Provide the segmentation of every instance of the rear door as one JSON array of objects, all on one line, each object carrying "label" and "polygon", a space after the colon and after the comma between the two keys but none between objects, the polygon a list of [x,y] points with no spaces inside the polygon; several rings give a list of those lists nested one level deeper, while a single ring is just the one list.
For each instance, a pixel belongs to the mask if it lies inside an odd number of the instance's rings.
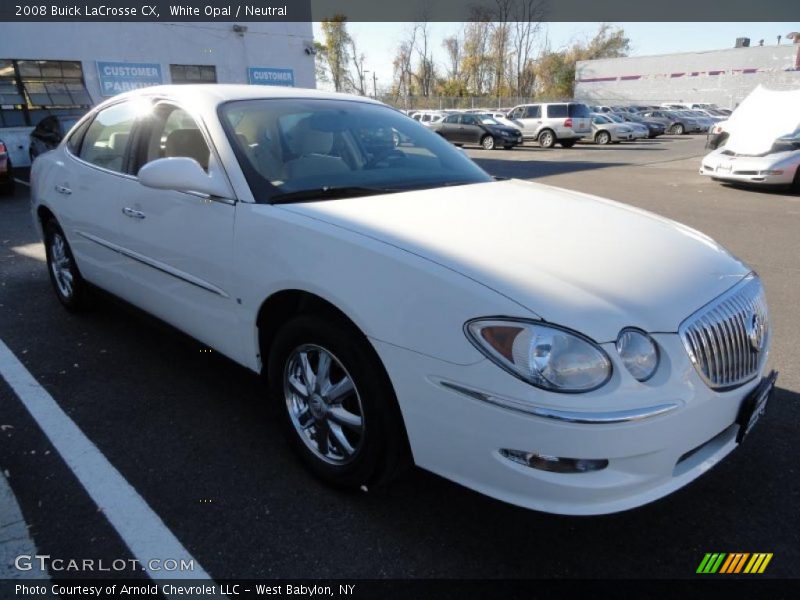
[{"label": "rear door", "polygon": [[437,131],[450,142],[457,142],[459,131],[458,129],[459,123],[458,123],[460,115],[455,114],[446,116],[438,126]]},{"label": "rear door", "polygon": [[136,189],[138,185],[130,170],[130,141],[133,128],[141,113],[140,105],[130,101],[114,104],[100,111],[86,128],[79,127],[64,147],[65,156],[55,176],[53,190],[59,197],[58,217],[64,230],[82,274],[87,280],[126,299],[128,288],[123,266],[125,260],[119,251],[121,247],[122,197]]}]

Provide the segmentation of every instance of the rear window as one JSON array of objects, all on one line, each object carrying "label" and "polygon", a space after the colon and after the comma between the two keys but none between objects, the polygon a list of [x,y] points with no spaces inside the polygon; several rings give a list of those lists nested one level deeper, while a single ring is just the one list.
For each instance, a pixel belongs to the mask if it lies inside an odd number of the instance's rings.
[{"label": "rear window", "polygon": [[[555,104],[547,106],[547,115],[549,118],[553,118],[568,117],[568,109],[566,104]],[[588,117],[588,110],[587,115]]]},{"label": "rear window", "polygon": [[588,107],[584,104],[569,104],[568,107],[569,117],[576,118],[586,118],[590,117],[590,112]]}]

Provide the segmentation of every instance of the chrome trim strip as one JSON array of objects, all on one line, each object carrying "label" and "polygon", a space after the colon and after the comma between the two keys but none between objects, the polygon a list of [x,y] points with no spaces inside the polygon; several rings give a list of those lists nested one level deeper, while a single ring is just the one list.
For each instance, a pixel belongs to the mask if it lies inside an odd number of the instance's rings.
[{"label": "chrome trim strip", "polygon": [[439,380],[439,384],[446,389],[460,393],[470,398],[486,402],[497,406],[522,412],[536,416],[564,422],[584,424],[608,424],[634,422],[668,413],[678,408],[679,403],[666,403],[643,408],[604,412],[574,411],[548,408],[532,405],[508,398],[503,398],[447,381]]},{"label": "chrome trim strip", "polygon": [[151,267],[164,273],[208,291],[226,298],[230,298],[229,294],[222,289],[204,280],[170,266],[114,244],[103,239],[88,233],[80,231],[75,231],[82,237],[104,247]]}]

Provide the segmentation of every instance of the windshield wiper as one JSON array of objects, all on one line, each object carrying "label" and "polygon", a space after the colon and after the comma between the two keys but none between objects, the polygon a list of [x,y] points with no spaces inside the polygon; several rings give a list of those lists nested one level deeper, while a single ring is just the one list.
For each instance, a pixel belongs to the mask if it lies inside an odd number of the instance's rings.
[{"label": "windshield wiper", "polygon": [[272,204],[279,204],[308,201],[338,199],[391,193],[403,191],[397,188],[354,186],[344,186],[340,187],[332,186],[324,186],[322,187],[283,193],[274,196],[268,201]]}]

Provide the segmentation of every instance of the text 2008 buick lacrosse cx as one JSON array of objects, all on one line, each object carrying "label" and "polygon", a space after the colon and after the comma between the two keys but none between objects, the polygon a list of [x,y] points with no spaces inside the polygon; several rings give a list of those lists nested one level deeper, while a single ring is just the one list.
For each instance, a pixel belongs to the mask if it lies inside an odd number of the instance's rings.
[{"label": "text 2008 buick lacrosse cx", "polygon": [[758,276],[708,237],[678,223],[608,200],[525,181],[495,181],[457,149],[412,119],[373,100],[311,90],[216,85],[149,88],[117,96],[88,113],[57,149],[38,158],[32,168],[33,213],[45,241],[49,271],[58,299],[69,309],[81,308],[91,283],[153,314],[250,369],[265,373],[271,397],[279,404],[288,438],[312,472],[330,483],[351,487],[382,483],[408,461],[502,501],[553,513],[594,514],[624,510],[657,499],[692,481],[735,448],[763,410],[776,374],[764,375],[770,337],[764,292]]}]

